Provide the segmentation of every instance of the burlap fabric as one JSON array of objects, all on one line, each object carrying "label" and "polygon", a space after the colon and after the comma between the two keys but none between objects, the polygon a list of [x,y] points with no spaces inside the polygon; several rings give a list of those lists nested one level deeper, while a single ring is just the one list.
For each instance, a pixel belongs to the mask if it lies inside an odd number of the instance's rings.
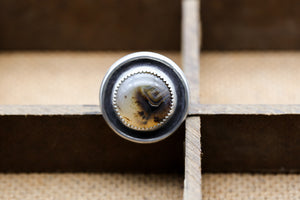
[{"label": "burlap fabric", "polygon": [[[67,200],[124,200],[134,199],[139,200],[146,200],[150,199],[161,200],[181,200],[183,192],[183,176],[174,174],[168,175],[161,175],[155,174],[149,175],[133,174],[49,174],[0,174],[0,199],[7,200]],[[300,175],[261,175],[257,174],[253,175],[249,174],[204,174],[202,183],[203,199],[206,200],[300,200]]]},{"label": "burlap fabric", "polygon": [[[98,104],[98,94],[101,81],[109,66],[119,58],[131,52],[35,52],[5,53],[0,53],[0,104]],[[300,96],[299,92],[300,86],[300,52],[204,52],[201,56],[200,97],[201,103],[208,104],[295,104],[300,103]],[[172,59],[180,65],[181,61],[180,53],[160,52]]]}]

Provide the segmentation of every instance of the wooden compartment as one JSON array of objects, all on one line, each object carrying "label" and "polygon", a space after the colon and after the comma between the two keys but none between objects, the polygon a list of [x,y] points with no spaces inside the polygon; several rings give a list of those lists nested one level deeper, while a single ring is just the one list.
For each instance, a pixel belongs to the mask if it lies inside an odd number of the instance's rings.
[{"label": "wooden compartment", "polygon": [[[108,68],[118,59],[126,54],[141,50],[159,51],[177,62],[180,60],[180,13],[181,1],[175,1],[95,1],[55,1],[47,2],[31,1],[17,2],[16,1],[0,1],[0,47],[1,51],[0,56],[0,162],[0,199],[17,198],[21,194],[23,198],[39,199],[54,198],[61,199],[72,198],[131,199],[135,198],[176,199],[183,197],[184,143],[184,124],[180,129],[172,138],[163,142],[149,145],[142,145],[125,141],[112,132],[101,116],[98,98],[101,81]],[[10,174],[18,172],[31,174]],[[14,184],[14,189],[9,188]]]},{"label": "wooden compartment", "polygon": [[[0,1],[0,50],[0,133],[0,191],[0,199],[9,196],[15,198],[26,189],[25,198],[106,198],[115,199],[132,198],[179,199],[183,197],[184,161],[184,141],[185,125],[183,124],[175,134],[167,140],[155,144],[143,145],[130,142],[118,137],[107,125],[101,115],[98,98],[101,81],[108,68],[118,59],[127,54],[136,51],[155,51],[168,56],[180,65],[181,1],[105,1],[54,1],[41,3],[37,1],[16,2],[8,1]],[[10,180],[14,180],[13,185],[19,189],[11,189]],[[71,197],[68,192],[72,191]],[[61,180],[64,184],[60,185]]]},{"label": "wooden compartment", "polygon": [[[229,9],[227,4],[213,1],[203,1],[203,41],[205,50],[200,56],[199,45],[200,35],[199,0],[167,1],[134,1],[130,3],[115,1],[102,1],[90,4],[82,1],[75,1],[73,7],[68,3],[57,1],[41,4],[35,0],[27,5],[4,0],[0,2],[1,25],[4,29],[0,31],[0,84],[0,172],[79,172],[100,173],[99,181],[109,173],[113,178],[115,173],[137,177],[136,180],[153,180],[147,186],[152,188],[158,176],[174,182],[173,188],[185,188],[175,195],[184,195],[184,199],[201,199],[201,168],[206,172],[300,172],[300,157],[299,119],[300,108],[299,81],[300,52],[294,51],[241,51],[221,52],[216,50],[263,49],[298,49],[297,37],[298,29],[291,29],[287,34],[296,44],[284,46],[287,41],[258,43],[255,37],[251,37],[242,31],[240,37],[230,42],[230,38],[236,35],[230,29],[226,29],[229,20],[242,14],[238,11],[226,15],[224,10]],[[191,92],[191,103],[188,117],[184,124],[169,138],[159,143],[144,145],[128,142],[114,134],[105,122],[98,105],[98,94],[102,78],[111,64],[120,57],[137,50],[150,50],[163,54],[175,61],[184,71],[189,81]],[[254,25],[250,29],[263,34],[264,38],[275,35]],[[228,16],[212,27],[218,18],[212,15],[208,10],[221,11],[220,16]],[[168,193],[168,190],[157,193],[149,194],[149,198],[173,199],[162,195]],[[239,19],[232,26],[247,30]],[[264,18],[263,13],[247,18],[250,22],[254,19]],[[256,4],[248,2],[250,11],[256,10]],[[17,32],[18,28],[24,29],[28,28],[28,32]],[[15,20],[15,28],[7,19]],[[220,30],[226,30],[220,37]],[[281,6],[281,0],[277,0],[277,4]],[[273,20],[269,17],[264,23]],[[202,134],[200,143],[200,124]],[[92,173],[87,179],[93,178]]]}]

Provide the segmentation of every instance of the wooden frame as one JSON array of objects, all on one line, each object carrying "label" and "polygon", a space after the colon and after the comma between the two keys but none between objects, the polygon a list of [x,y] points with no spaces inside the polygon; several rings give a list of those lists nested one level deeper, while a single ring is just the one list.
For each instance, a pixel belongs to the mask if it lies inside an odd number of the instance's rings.
[{"label": "wooden frame", "polygon": [[[137,144],[126,141],[115,135],[105,122],[97,105],[26,106],[0,106],[0,172],[52,172],[56,171],[67,172],[121,172],[164,173],[169,172],[184,173],[185,177],[184,188],[184,200],[201,199],[201,166],[204,172],[300,172],[300,160],[298,159],[300,151],[300,139],[298,135],[300,131],[300,105],[205,105],[199,102],[199,76],[195,76],[200,73],[199,59],[200,47],[200,22],[199,18],[200,0],[182,0],[182,56],[184,71],[189,82],[191,93],[191,99],[189,113],[185,123],[168,139],[158,143],[145,145]],[[203,153],[203,164],[200,162]]]}]

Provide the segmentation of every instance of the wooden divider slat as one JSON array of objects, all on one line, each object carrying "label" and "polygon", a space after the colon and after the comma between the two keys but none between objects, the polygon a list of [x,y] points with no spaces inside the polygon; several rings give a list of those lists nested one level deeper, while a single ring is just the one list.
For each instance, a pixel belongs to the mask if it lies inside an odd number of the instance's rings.
[{"label": "wooden divider slat", "polygon": [[[200,85],[199,77],[200,73],[199,61],[200,45],[200,29],[199,14],[200,0],[183,0],[182,3],[182,57],[184,71],[190,86],[190,103],[199,103],[200,91],[199,89]],[[184,194],[184,200],[191,200],[202,199],[201,190],[201,161],[200,154],[201,156],[200,133],[200,117],[198,116],[196,117],[188,117],[186,120],[185,155],[185,171]]]},{"label": "wooden divider slat", "polygon": [[184,194],[184,200],[202,199],[201,198],[201,158],[200,156],[201,152],[200,135],[201,137],[200,130],[200,117],[196,116],[192,117],[188,117],[186,121],[186,126],[185,149],[185,171]]},{"label": "wooden divider slat", "polygon": [[[191,104],[188,116],[216,115],[285,115],[289,114],[300,115],[300,104],[292,104],[286,105],[282,104],[275,105],[253,104],[226,104],[222,105],[216,104]],[[65,115],[101,115],[101,111],[98,105],[0,105],[0,116],[7,115],[38,115],[42,116]]]}]

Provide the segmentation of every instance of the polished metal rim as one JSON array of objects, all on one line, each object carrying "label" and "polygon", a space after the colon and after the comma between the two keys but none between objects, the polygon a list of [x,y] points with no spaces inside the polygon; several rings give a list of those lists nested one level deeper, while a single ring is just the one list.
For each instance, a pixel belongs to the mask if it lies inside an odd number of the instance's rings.
[{"label": "polished metal rim", "polygon": [[[186,117],[188,109],[189,99],[189,91],[187,81],[181,69],[170,59],[162,55],[151,52],[136,52],[123,57],[118,60],[110,67],[101,84],[99,97],[100,105],[104,119],[105,119],[110,127],[120,136],[131,141],[141,143],[153,143],[164,139],[172,134],[180,125]],[[180,95],[177,98],[177,105],[180,109],[174,110],[174,116],[162,127],[156,130],[147,132],[143,131],[133,130],[127,127],[123,126],[112,107],[112,101],[113,97],[112,91],[118,79],[128,71],[133,70],[134,72],[134,68],[141,67],[146,62],[148,66],[149,64],[152,71],[159,70],[166,74],[170,82],[171,81],[175,88],[175,93]],[[134,65],[129,65],[134,62]]]}]

